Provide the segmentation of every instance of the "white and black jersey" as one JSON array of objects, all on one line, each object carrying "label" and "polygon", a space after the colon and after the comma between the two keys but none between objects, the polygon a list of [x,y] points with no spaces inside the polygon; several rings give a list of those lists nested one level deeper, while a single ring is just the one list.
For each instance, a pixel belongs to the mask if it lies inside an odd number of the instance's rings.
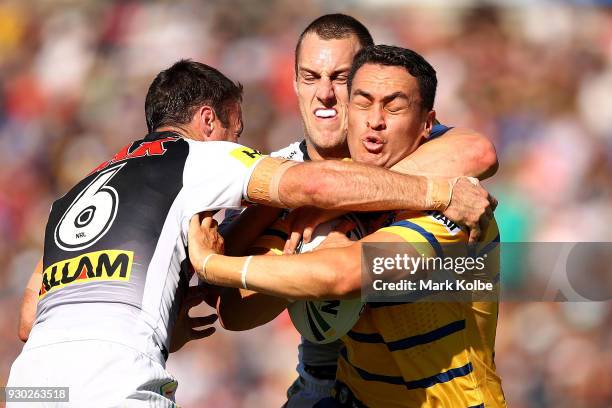
[{"label": "white and black jersey", "polygon": [[43,276],[35,324],[29,341],[40,345],[69,340],[88,339],[110,340],[138,348],[152,340],[167,355],[169,336],[178,312],[178,308],[191,276],[186,253],[188,225],[191,217],[201,211],[240,207],[252,172],[261,156],[254,150],[229,142],[202,142],[185,139],[172,132],[156,132],[132,143],[102,164],[53,204],[46,228]]}]

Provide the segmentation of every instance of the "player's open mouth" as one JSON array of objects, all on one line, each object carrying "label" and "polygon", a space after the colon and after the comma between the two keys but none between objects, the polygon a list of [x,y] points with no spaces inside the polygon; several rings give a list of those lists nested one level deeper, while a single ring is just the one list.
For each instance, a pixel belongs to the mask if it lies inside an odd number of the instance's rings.
[{"label": "player's open mouth", "polygon": [[362,138],[362,142],[366,150],[370,153],[376,154],[382,152],[383,149],[386,142],[378,136],[369,135]]},{"label": "player's open mouth", "polygon": [[315,109],[314,114],[317,118],[327,119],[331,119],[337,117],[337,113],[336,109],[330,108],[329,109],[319,108],[320,109]]}]

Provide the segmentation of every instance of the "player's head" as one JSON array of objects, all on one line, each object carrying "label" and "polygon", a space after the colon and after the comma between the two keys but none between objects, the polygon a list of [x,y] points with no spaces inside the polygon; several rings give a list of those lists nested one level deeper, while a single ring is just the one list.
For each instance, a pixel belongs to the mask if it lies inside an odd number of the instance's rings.
[{"label": "player's head", "polygon": [[436,73],[432,66],[420,55],[410,49],[384,45],[365,47],[355,57],[348,79],[348,89],[350,93],[348,135],[348,143],[351,156],[354,160],[379,166],[390,167],[414,151],[429,133],[435,120],[435,112],[433,108],[437,83]]},{"label": "player's head", "polygon": [[348,75],[353,58],[360,48],[373,44],[373,39],[365,26],[352,17],[341,14],[329,14],[317,18],[300,35],[295,52],[295,87],[305,132],[305,136],[314,149],[324,158],[328,155],[333,156],[346,151],[347,106],[348,102],[347,83]]},{"label": "player's head", "polygon": [[242,115],[241,111],[242,87],[239,83],[235,83],[217,70],[205,64],[188,60],[181,60],[165,70],[159,73],[152,83],[147,93],[145,105],[146,122],[149,131],[158,130],[167,127],[173,127],[182,129],[191,136],[199,140],[217,140],[236,141],[242,130]]}]

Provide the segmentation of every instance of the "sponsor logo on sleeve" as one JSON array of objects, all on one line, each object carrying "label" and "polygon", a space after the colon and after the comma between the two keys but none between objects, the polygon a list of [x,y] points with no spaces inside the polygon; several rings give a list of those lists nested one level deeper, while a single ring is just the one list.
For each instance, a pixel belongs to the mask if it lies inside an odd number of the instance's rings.
[{"label": "sponsor logo on sleeve", "polygon": [[428,215],[434,220],[438,223],[444,226],[449,233],[454,236],[461,231],[459,225],[455,223],[442,214],[436,211],[427,211]]},{"label": "sponsor logo on sleeve", "polygon": [[60,289],[69,285],[81,284],[98,281],[129,281],[132,267],[134,254],[132,251],[114,250],[106,250],[94,252],[86,253],[77,257],[60,261],[46,268],[42,275],[42,283],[39,295],[40,300],[49,293]]},{"label": "sponsor logo on sleeve", "polygon": [[239,147],[229,152],[230,156],[231,156],[239,161],[248,168],[249,168],[263,155],[258,151],[250,148],[244,147]]}]

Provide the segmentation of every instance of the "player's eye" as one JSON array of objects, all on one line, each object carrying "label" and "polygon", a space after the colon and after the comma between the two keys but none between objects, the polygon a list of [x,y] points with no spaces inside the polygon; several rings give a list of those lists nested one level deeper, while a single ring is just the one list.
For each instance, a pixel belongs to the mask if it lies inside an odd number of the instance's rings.
[{"label": "player's eye", "polygon": [[301,76],[303,77],[302,78],[303,82],[308,83],[308,84],[313,83],[317,80],[316,79],[318,78],[311,74],[305,74]]},{"label": "player's eye", "polygon": [[371,101],[364,97],[360,96],[357,96],[353,98],[353,104],[357,106],[359,108],[367,108],[371,106]]},{"label": "player's eye", "polygon": [[385,106],[385,110],[389,112],[390,113],[399,113],[406,109],[408,107],[403,104],[395,103],[393,103]]},{"label": "player's eye", "polygon": [[346,84],[348,79],[348,76],[343,74],[341,75],[339,75],[334,78],[333,81],[338,84]]}]

